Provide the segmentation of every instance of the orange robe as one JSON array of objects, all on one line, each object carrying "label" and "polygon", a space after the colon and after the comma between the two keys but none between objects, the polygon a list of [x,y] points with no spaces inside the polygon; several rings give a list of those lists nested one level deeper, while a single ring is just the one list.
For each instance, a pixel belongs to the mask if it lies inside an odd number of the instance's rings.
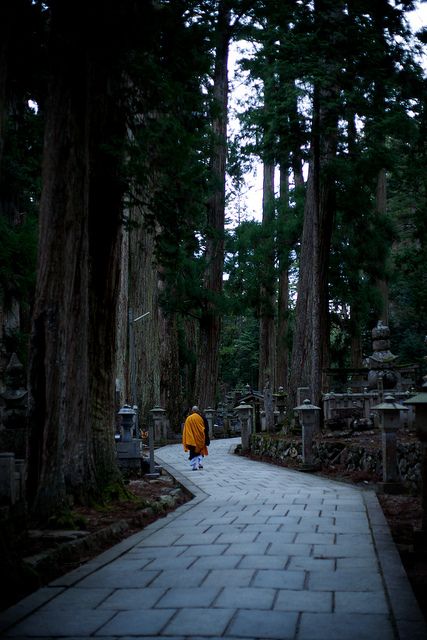
[{"label": "orange robe", "polygon": [[190,451],[189,446],[195,447],[195,453],[207,456],[208,454],[208,450],[205,443],[205,429],[204,422],[201,416],[196,413],[191,413],[186,419],[184,425],[182,439],[182,443],[185,451]]}]

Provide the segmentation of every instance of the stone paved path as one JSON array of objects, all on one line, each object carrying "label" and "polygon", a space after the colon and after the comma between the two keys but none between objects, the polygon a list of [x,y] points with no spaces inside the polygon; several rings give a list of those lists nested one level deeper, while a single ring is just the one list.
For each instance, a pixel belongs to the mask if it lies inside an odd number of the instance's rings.
[{"label": "stone paved path", "polygon": [[2,638],[49,638],[123,640],[164,637],[173,640],[206,638],[324,640],[426,640],[427,631],[375,495],[337,482],[241,458],[230,453],[239,440],[213,440],[203,471],[192,472],[180,444],[156,450],[156,460],[196,495],[192,501],[69,574],[57,580],[0,615]]}]

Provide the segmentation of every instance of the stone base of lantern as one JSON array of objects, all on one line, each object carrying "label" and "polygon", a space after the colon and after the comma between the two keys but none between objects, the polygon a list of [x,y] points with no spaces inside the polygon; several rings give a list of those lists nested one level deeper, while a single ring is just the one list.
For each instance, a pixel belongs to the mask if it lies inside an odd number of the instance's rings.
[{"label": "stone base of lantern", "polygon": [[142,441],[139,439],[133,439],[129,441],[121,441],[116,443],[116,453],[118,459],[123,459],[142,458]]},{"label": "stone base of lantern", "polygon": [[400,494],[404,492],[404,488],[402,483],[398,481],[394,482],[379,482],[377,486],[378,493],[390,495],[396,495]]}]

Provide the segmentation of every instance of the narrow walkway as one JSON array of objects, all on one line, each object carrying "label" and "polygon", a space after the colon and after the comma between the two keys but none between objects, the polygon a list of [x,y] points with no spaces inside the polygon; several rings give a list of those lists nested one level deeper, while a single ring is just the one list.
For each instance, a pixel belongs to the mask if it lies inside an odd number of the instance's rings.
[{"label": "narrow walkway", "polygon": [[196,495],[192,501],[79,568],[54,582],[0,615],[2,637],[25,638],[100,638],[106,640],[165,637],[174,640],[206,638],[321,640],[427,640],[427,630],[374,493],[322,478],[240,458],[230,452],[239,440],[213,440],[204,470],[191,472],[181,445],[166,446],[156,452],[156,460]]}]

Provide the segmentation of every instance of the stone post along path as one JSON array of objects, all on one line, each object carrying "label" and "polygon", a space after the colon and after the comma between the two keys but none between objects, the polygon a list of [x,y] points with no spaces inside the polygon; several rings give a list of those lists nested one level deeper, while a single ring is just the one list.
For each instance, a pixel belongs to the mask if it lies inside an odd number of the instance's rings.
[{"label": "stone post along path", "polygon": [[8,638],[49,638],[123,640],[160,637],[176,640],[207,638],[321,640],[426,640],[427,630],[375,494],[335,481],[246,459],[231,453],[240,439],[212,441],[203,470],[192,472],[181,445],[170,445],[156,451],[156,461],[194,493],[194,499],[81,567],[45,587],[0,615],[1,636]]}]

